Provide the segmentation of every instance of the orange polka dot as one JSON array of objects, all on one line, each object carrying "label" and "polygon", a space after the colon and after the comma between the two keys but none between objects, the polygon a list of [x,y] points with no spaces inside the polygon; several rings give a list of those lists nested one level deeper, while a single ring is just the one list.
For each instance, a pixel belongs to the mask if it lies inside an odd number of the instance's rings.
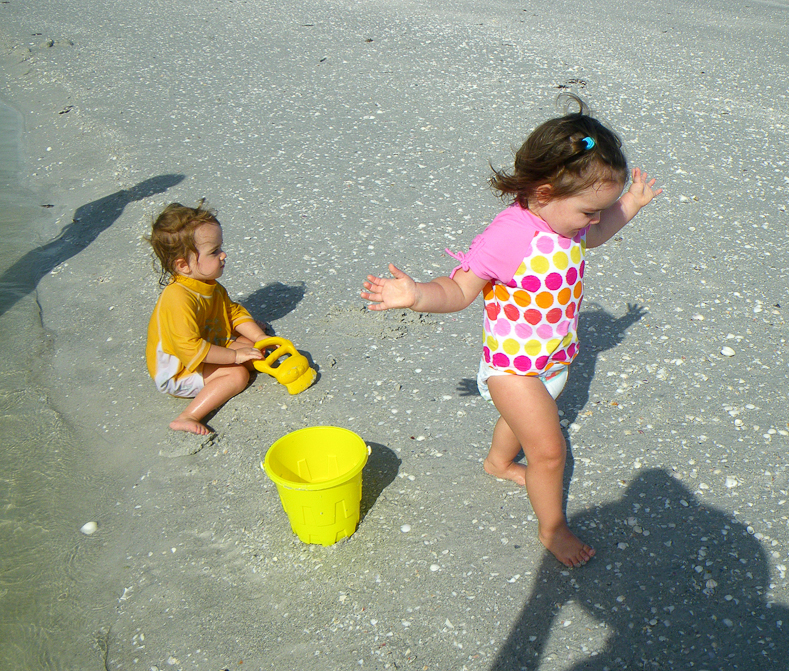
[{"label": "orange polka dot", "polygon": [[509,299],[509,292],[505,286],[498,283],[495,287],[495,293],[496,297],[500,300],[505,301]]},{"label": "orange polka dot", "polygon": [[539,307],[544,309],[550,307],[554,302],[554,298],[552,294],[548,292],[541,292],[536,296],[535,301]]},{"label": "orange polka dot", "polygon": [[564,287],[559,293],[557,298],[558,302],[562,305],[566,305],[569,301],[571,297],[571,291],[569,287]]},{"label": "orange polka dot", "polygon": [[573,294],[576,299],[580,298],[583,290],[583,287],[581,282],[577,282],[575,286],[573,292]]},{"label": "orange polka dot", "polygon": [[528,307],[531,303],[531,297],[529,293],[525,291],[519,290],[514,292],[513,297],[516,304],[522,307]]},{"label": "orange polka dot", "polygon": [[483,296],[485,300],[489,300],[493,298],[494,292],[494,288],[492,283],[488,282],[483,289]]}]

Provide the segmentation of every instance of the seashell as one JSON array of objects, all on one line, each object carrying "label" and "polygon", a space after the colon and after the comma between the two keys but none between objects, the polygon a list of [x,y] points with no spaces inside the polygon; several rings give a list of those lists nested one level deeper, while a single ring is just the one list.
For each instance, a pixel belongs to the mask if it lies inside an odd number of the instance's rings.
[{"label": "seashell", "polygon": [[85,524],[80,528],[80,532],[88,536],[92,534],[97,531],[98,527],[97,523],[94,520]]},{"label": "seashell", "polygon": [[735,356],[735,352],[731,347],[725,346],[721,348],[720,352],[723,356],[730,357]]}]

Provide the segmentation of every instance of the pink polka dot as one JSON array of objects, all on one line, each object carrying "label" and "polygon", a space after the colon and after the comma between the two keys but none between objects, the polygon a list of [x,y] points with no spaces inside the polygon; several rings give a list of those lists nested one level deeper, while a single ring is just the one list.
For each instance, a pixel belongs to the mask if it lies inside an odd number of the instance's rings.
[{"label": "pink polka dot", "polygon": [[548,290],[555,291],[561,287],[563,283],[563,279],[561,274],[553,272],[548,275],[545,280],[545,285]]},{"label": "pink polka dot", "polygon": [[491,325],[490,321],[487,316],[484,318],[483,329],[485,333],[486,331],[486,333],[491,331]]},{"label": "pink polka dot", "polygon": [[541,356],[536,359],[535,363],[535,367],[539,370],[543,370],[547,364],[549,360],[549,356]]},{"label": "pink polka dot", "polygon": [[524,372],[528,371],[532,365],[531,361],[528,357],[524,356],[519,356],[514,359],[514,366],[516,370]]},{"label": "pink polka dot", "polygon": [[569,331],[570,323],[569,321],[563,321],[557,325],[555,330],[556,330],[557,335],[562,337],[566,336]]},{"label": "pink polka dot", "polygon": [[566,354],[564,350],[557,350],[553,355],[553,359],[556,361],[565,361],[566,359]]},{"label": "pink polka dot", "polygon": [[500,352],[493,355],[492,360],[492,365],[499,368],[506,368],[510,366],[510,358],[505,354]]},{"label": "pink polka dot", "polygon": [[533,275],[525,276],[521,281],[522,288],[529,292],[537,292],[541,288],[541,284],[540,279]]},{"label": "pink polka dot", "polygon": [[585,277],[584,276],[585,268],[585,260],[581,262],[580,267],[580,271],[579,273],[581,278]]},{"label": "pink polka dot", "polygon": [[549,254],[553,251],[554,247],[554,243],[550,236],[542,236],[537,239],[536,244],[537,249],[544,254]]},{"label": "pink polka dot", "polygon": [[500,320],[495,323],[494,329],[494,333],[499,336],[506,336],[510,334],[511,328],[511,322],[504,320]]},{"label": "pink polka dot", "polygon": [[558,244],[560,248],[565,250],[570,248],[572,241],[571,239],[563,237],[559,236],[561,237],[558,237]]},{"label": "pink polka dot", "polygon": [[533,330],[531,325],[520,322],[515,327],[515,334],[519,339],[524,340],[532,336]]},{"label": "pink polka dot", "polygon": [[536,330],[537,336],[543,340],[547,340],[551,338],[554,334],[554,330],[552,326],[547,324],[541,324]]},{"label": "pink polka dot", "polygon": [[567,272],[566,277],[566,281],[569,286],[573,286],[576,282],[577,278],[577,271],[575,267],[570,267]]},{"label": "pink polka dot", "polygon": [[483,357],[486,363],[490,364],[491,358],[491,354],[490,350],[487,346],[483,346]]},{"label": "pink polka dot", "polygon": [[576,343],[572,343],[567,349],[567,353],[570,358],[574,357],[576,353],[578,348]]}]

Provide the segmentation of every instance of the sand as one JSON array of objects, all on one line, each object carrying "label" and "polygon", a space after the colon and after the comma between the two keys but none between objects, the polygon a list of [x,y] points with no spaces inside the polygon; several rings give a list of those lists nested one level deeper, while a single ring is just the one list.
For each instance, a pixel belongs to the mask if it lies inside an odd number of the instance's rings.
[{"label": "sand", "polygon": [[[0,657],[7,668],[156,669],[785,669],[789,643],[787,412],[787,103],[786,2],[672,2],[632,6],[614,2],[504,3],[211,2],[61,3],[11,0],[0,5],[3,75],[0,95],[23,119],[24,181],[17,185],[41,212],[34,229],[3,268],[5,284],[23,275],[23,291],[4,304],[4,432],[35,424],[18,456],[37,455],[4,479]],[[536,523],[524,490],[486,475],[482,468],[496,414],[472,384],[480,351],[481,305],[454,315],[366,312],[358,293],[367,272],[383,273],[389,260],[424,281],[453,267],[443,249],[463,250],[502,206],[485,186],[490,164],[503,166],[534,125],[555,114],[556,94],[577,91],[623,137],[630,162],[657,177],[665,192],[608,245],[589,253],[580,355],[560,403],[569,447],[567,513],[575,530],[598,551],[582,570],[567,570],[546,554],[536,537]],[[205,198],[219,211],[229,257],[223,282],[231,294],[309,355],[320,375],[316,386],[295,397],[263,374],[211,418],[212,439],[173,434],[166,426],[184,404],[157,394],[144,367],[145,326],[159,291],[144,234],[164,203]],[[276,438],[313,424],[353,429],[371,446],[358,532],[329,549],[299,542],[260,463]],[[31,490],[35,520],[21,515]],[[89,537],[78,530],[92,520],[99,526]]]}]

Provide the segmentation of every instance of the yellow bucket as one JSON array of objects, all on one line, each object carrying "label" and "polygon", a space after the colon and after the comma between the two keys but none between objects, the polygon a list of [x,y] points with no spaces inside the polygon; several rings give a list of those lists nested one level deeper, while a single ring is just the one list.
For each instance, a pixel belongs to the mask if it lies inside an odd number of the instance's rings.
[{"label": "yellow bucket", "polygon": [[280,498],[293,530],[303,542],[329,546],[354,533],[359,522],[362,480],[362,470],[368,459],[368,448],[361,437],[349,430],[330,426],[319,426],[301,429],[286,435],[272,444],[265,456],[263,468],[277,487]]}]

